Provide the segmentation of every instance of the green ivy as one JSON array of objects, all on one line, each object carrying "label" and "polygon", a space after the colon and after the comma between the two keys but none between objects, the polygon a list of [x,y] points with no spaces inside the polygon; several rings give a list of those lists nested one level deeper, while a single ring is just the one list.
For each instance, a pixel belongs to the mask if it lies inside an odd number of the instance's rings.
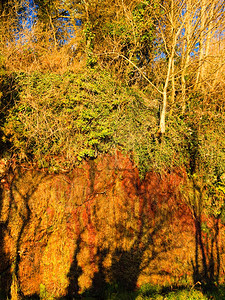
[{"label": "green ivy", "polygon": [[225,173],[225,150],[224,139],[220,139],[224,134],[224,118],[222,114],[213,117],[212,111],[204,114],[197,112],[202,109],[196,102],[196,97],[190,100],[189,105],[190,111],[185,115],[179,115],[179,108],[167,116],[167,132],[161,140],[157,135],[159,118],[158,113],[158,104],[151,99],[150,93],[123,85],[108,73],[97,68],[93,69],[87,68],[80,73],[52,74],[44,74],[37,72],[29,74],[22,73],[13,75],[17,92],[13,105],[9,106],[2,125],[3,139],[6,145],[11,145],[9,152],[15,155],[21,160],[36,162],[41,166],[60,170],[60,168],[71,168],[84,159],[94,159],[101,153],[112,153],[117,149],[131,156],[133,160],[138,167],[142,176],[150,169],[158,171],[184,166],[191,170],[195,164],[195,172],[202,170],[207,174],[208,179]]}]

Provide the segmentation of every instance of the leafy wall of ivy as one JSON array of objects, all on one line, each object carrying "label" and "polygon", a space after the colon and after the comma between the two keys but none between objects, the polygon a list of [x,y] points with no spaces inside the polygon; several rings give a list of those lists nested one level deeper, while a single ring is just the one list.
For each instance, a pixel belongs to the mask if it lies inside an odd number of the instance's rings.
[{"label": "leafy wall of ivy", "polygon": [[[2,140],[7,146],[5,155],[15,155],[21,161],[35,162],[40,167],[48,168],[52,171],[59,171],[63,169],[71,169],[84,159],[93,159],[102,153],[113,153],[117,150],[130,155],[138,167],[142,176],[151,169],[160,171],[180,166],[186,166],[190,173],[195,173],[200,169],[204,170],[213,177],[223,175],[225,156],[225,140],[220,138],[224,133],[224,117],[222,111],[217,110],[217,114],[210,108],[203,109],[200,104],[202,100],[200,95],[190,95],[188,109],[185,115],[181,115],[179,107],[174,107],[167,119],[167,131],[161,140],[157,134],[159,118],[159,101],[152,98],[150,91],[127,86],[114,78],[109,73],[98,68],[92,69],[87,68],[80,72],[74,73],[70,72],[62,74],[33,72],[33,73],[21,73],[13,75],[13,103],[5,111],[4,121],[1,127],[3,134]],[[1,103],[9,101],[9,93],[3,94]]]}]

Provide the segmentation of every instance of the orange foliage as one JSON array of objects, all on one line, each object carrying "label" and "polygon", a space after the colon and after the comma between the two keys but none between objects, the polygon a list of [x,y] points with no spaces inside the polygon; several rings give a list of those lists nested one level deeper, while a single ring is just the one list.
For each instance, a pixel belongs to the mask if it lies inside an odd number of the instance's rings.
[{"label": "orange foliage", "polygon": [[1,222],[5,223],[7,227],[4,232],[4,259],[9,259],[11,264],[15,261],[18,267],[11,271],[16,273],[22,293],[26,295],[39,294],[41,285],[45,287],[48,297],[60,297],[74,290],[84,291],[94,285],[96,289],[104,282],[122,282],[128,289],[150,281],[158,284],[175,283],[183,279],[192,281],[192,262],[195,256],[195,245],[194,224],[190,209],[182,200],[178,187],[183,178],[182,172],[166,173],[161,176],[153,172],[149,173],[142,182],[139,178],[138,171],[128,158],[117,152],[114,157],[108,156],[103,156],[94,161],[85,162],[71,173],[54,175],[35,170],[26,170],[18,169],[9,176],[10,190],[3,190],[3,204],[1,208]]}]

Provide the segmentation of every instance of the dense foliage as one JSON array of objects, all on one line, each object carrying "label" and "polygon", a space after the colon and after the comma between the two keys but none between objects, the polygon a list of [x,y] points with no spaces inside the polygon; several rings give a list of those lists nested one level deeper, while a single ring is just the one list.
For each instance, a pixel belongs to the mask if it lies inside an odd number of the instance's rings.
[{"label": "dense foliage", "polygon": [[[138,178],[135,178],[137,191],[140,177],[144,186],[150,172],[155,172],[164,179],[171,174],[183,174],[180,186],[181,198],[191,213],[195,230],[195,257],[192,262],[193,270],[193,281],[208,285],[212,282],[218,285],[220,277],[219,245],[220,229],[225,223],[225,78],[224,0],[201,1],[193,0],[122,0],[51,1],[4,0],[0,5],[0,154],[2,159],[0,163],[11,171],[18,165],[25,165],[59,174],[71,171],[84,164],[95,163],[100,157],[116,157],[122,153],[133,167],[139,169]],[[17,231],[16,250],[16,267],[11,271],[17,283],[20,243],[32,212],[28,204],[30,194],[22,199],[27,213],[21,212],[12,194],[12,179],[10,203],[16,203],[7,208],[11,214],[19,213],[18,218],[23,225],[11,225]],[[91,278],[88,261],[81,277],[84,283]],[[147,211],[143,218],[143,224],[147,224],[145,230],[149,234],[148,226],[153,227]],[[137,211],[132,208],[134,213],[131,227],[138,227]],[[90,216],[90,211],[96,207],[85,206],[84,215]],[[9,185],[0,168],[2,184]],[[94,227],[88,223],[87,237]],[[15,220],[8,216],[4,226]],[[212,262],[217,253],[217,268]],[[144,239],[143,231],[137,232],[135,238],[140,235]],[[6,236],[5,231],[0,228],[0,236]],[[140,198],[142,208],[141,191],[136,192]],[[163,200],[168,205],[167,198],[160,196]],[[89,200],[87,191],[84,202]],[[90,190],[95,185],[90,182]],[[15,194],[20,189],[16,185]],[[121,230],[121,240],[125,236]],[[0,201],[0,214],[3,207]],[[173,292],[167,296],[173,298]],[[187,293],[192,297],[192,290]],[[155,200],[149,196],[154,205]],[[125,219],[121,212],[120,218]]]},{"label": "dense foliage", "polygon": [[84,158],[95,158],[99,153],[112,152],[118,147],[122,150],[131,151],[144,143],[143,138],[147,143],[156,127],[156,114],[153,110],[146,106],[143,100],[135,89],[129,89],[123,85],[121,86],[107,73],[100,70],[89,70],[80,73],[50,74],[35,73],[28,75],[23,73],[16,75],[15,79],[17,92],[17,100],[9,111],[3,127],[5,142],[9,139],[13,150],[21,160],[28,160],[33,159],[39,162],[41,167],[55,165],[57,158],[61,158],[65,168],[72,168],[74,164]]},{"label": "dense foliage", "polygon": [[7,111],[2,129],[4,133],[3,140],[11,145],[10,152],[15,153],[21,161],[29,161],[34,160],[41,167],[53,167],[56,171],[61,168],[70,169],[83,158],[95,158],[100,153],[112,152],[116,149],[129,153],[134,159],[137,165],[144,173],[151,169],[163,170],[185,165],[193,173],[204,170],[210,177],[223,175],[225,158],[224,147],[225,140],[221,138],[224,134],[224,117],[223,110],[217,109],[216,114],[212,111],[212,107],[203,109],[201,107],[202,100],[200,95],[190,95],[188,112],[184,115],[179,115],[179,109],[174,109],[174,113],[168,116],[168,128],[165,136],[160,140],[157,135],[158,119],[158,109],[156,101],[149,99],[149,90],[141,91],[136,87],[126,87],[123,83],[122,85],[109,74],[98,69],[88,69],[82,72],[59,74],[49,73],[45,74],[36,72],[31,74],[21,73],[14,75],[14,103]]}]

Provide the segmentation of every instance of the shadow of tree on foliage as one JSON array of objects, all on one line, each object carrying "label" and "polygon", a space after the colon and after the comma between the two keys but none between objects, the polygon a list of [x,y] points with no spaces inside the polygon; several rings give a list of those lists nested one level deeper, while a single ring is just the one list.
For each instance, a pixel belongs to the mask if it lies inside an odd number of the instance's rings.
[{"label": "shadow of tree on foliage", "polygon": [[[7,254],[5,253],[4,248],[4,240],[5,232],[7,229],[8,222],[8,218],[4,221],[0,221],[0,270],[0,295],[1,299],[6,299],[9,295],[10,288],[11,284],[11,280],[10,267],[11,267],[9,258]],[[1,187],[0,189],[0,215],[2,218],[3,195],[3,191]]]},{"label": "shadow of tree on foliage", "polygon": [[[72,264],[71,265],[70,270],[67,276],[70,280],[69,286],[68,286],[67,290],[67,294],[66,299],[71,299],[71,300],[80,298],[79,291],[78,279],[81,274],[81,269],[78,265],[77,256],[80,250],[80,235],[79,235],[76,242],[76,249],[74,253],[73,260]],[[65,299],[65,297],[61,298],[64,299]]]},{"label": "shadow of tree on foliage", "polygon": [[[25,299],[25,298],[20,288],[19,267],[21,256],[22,250],[21,252],[22,241],[25,229],[28,226],[31,219],[31,214],[32,214],[29,201],[46,175],[47,174],[41,173],[37,173],[33,178],[32,184],[25,186],[29,186],[28,187],[24,194],[21,192],[20,187],[18,182],[18,178],[22,178],[22,173],[21,169],[17,168],[10,173],[8,177],[10,178],[8,191],[9,195],[8,199],[9,203],[8,202],[7,220],[4,225],[8,235],[12,240],[14,245],[13,250],[12,257],[11,261],[7,260],[7,273],[4,277],[6,281],[5,286],[5,294],[9,295],[10,294],[12,298],[15,297],[19,299]],[[1,242],[5,234],[4,232],[1,232],[2,237]],[[10,222],[12,222],[9,229],[7,228]],[[35,295],[30,298],[34,299]],[[17,200],[19,196],[20,201]],[[15,223],[15,219],[17,220]]]},{"label": "shadow of tree on foliage", "polygon": [[[92,286],[81,295],[83,297],[90,297],[98,299],[107,299],[110,293],[116,293],[119,291],[135,292],[137,288],[137,282],[140,275],[144,270],[150,266],[152,261],[156,260],[159,256],[170,250],[170,242],[163,238],[162,233],[171,221],[174,213],[172,208],[168,204],[169,199],[173,196],[173,192],[161,196],[161,203],[158,208],[157,200],[150,197],[141,190],[135,180],[131,183],[134,188],[135,197],[138,196],[139,206],[138,213],[131,210],[132,230],[121,218],[119,223],[114,224],[116,229],[122,239],[116,241],[109,237],[110,243],[107,247],[104,244],[104,238],[102,244],[95,245],[96,249],[94,256],[91,260],[96,266],[96,271],[92,279]],[[70,279],[70,283],[67,296],[62,299],[79,299],[78,286],[78,278],[82,273],[81,267],[74,282]],[[72,274],[76,275],[78,247],[74,256],[74,263],[75,269],[72,265],[68,278]],[[129,208],[128,204],[118,210],[123,217]],[[93,230],[96,232],[105,228],[99,228],[98,221],[95,225],[95,220],[91,220],[93,226],[97,227]],[[106,266],[105,261],[110,256],[111,264]],[[94,245],[89,245],[83,241],[82,245],[85,247],[91,247]],[[160,210],[160,205],[166,205],[167,209]],[[152,274],[161,272],[152,268]],[[128,246],[124,247],[123,240],[125,240]],[[96,212],[93,217],[97,218]],[[133,207],[132,200],[130,206]],[[132,181],[132,177],[129,179]],[[95,205],[93,201],[92,205]]]},{"label": "shadow of tree on foliage", "polygon": [[[138,237],[133,243],[129,250],[125,250],[120,247],[117,247],[113,254],[112,265],[110,270],[112,281],[117,283],[119,288],[123,289],[121,290],[135,291],[137,287],[137,281],[139,276],[144,270],[144,269],[150,265],[152,261],[156,259],[162,253],[167,251],[167,247],[168,245],[163,242],[164,249],[156,249],[154,239],[158,233],[163,227],[167,219],[165,216],[165,220],[161,219],[160,223],[155,225],[154,230],[150,233],[146,233],[140,232],[136,233]],[[144,262],[143,260],[145,254],[149,247],[151,247],[151,250],[147,258],[146,256]],[[142,242],[144,238],[145,242]],[[151,271],[154,272],[154,270]]]},{"label": "shadow of tree on foliage", "polygon": [[193,272],[193,280],[195,283],[200,282],[208,287],[212,287],[219,284],[220,270],[221,266],[221,262],[219,244],[219,218],[212,219],[213,224],[213,228],[208,232],[203,233],[202,228],[204,224],[202,220],[202,215],[194,213],[195,223],[195,258],[192,262]]},{"label": "shadow of tree on foliage", "polygon": [[[220,229],[219,224],[221,213],[214,216],[210,210],[212,207],[207,211],[205,210],[206,204],[205,200],[209,197],[216,197],[216,195],[211,195],[207,194],[208,187],[207,182],[203,179],[204,173],[201,169],[201,154],[199,146],[200,144],[197,126],[192,124],[190,127],[192,131],[192,134],[188,141],[189,169],[189,183],[190,187],[188,198],[189,196],[189,204],[192,212],[195,229],[195,257],[192,261],[193,275],[193,279],[194,283],[200,283],[208,287],[218,285],[219,281],[221,262],[219,244],[219,233]],[[207,214],[207,219],[209,219],[212,225],[210,229],[204,221],[205,213]],[[203,229],[205,225],[205,231]]]},{"label": "shadow of tree on foliage", "polygon": [[[1,299],[8,299],[10,292],[11,281],[11,277],[10,272],[11,264],[10,260],[8,256],[4,251],[4,239],[5,233],[8,231],[9,215],[6,220],[4,217],[4,221],[0,221],[0,295]],[[14,106],[15,101],[18,97],[18,93],[14,74],[8,75],[6,74],[1,76],[0,83],[0,89],[2,93],[1,97],[0,106],[0,127],[2,127],[6,119],[9,112],[10,108]],[[3,195],[4,191],[9,189],[9,183],[6,178],[10,170],[10,162],[8,166],[8,163],[4,174],[0,173],[0,179],[2,180],[0,184],[0,218],[2,218],[3,199]],[[2,138],[4,135],[3,131],[0,128],[0,157],[3,157],[4,152],[10,148],[10,144],[8,141],[4,143]],[[11,202],[10,207],[11,209]]]}]

